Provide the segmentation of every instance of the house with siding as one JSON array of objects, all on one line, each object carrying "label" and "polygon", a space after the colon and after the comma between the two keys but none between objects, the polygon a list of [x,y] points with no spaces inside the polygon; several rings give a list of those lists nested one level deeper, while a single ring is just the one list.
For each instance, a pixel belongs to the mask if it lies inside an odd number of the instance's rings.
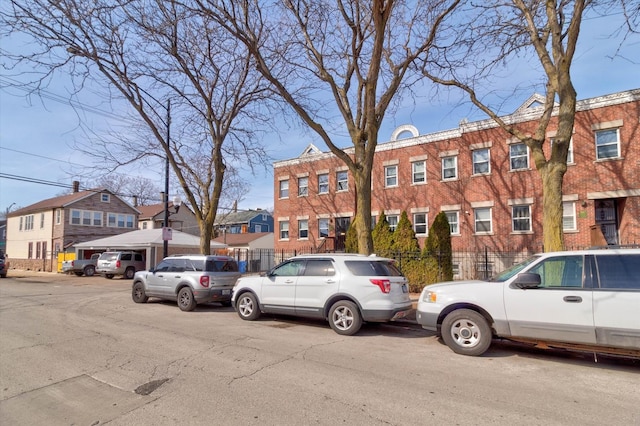
[{"label": "house with siding", "polygon": [[[74,250],[72,245],[119,234],[137,229],[139,211],[127,202],[107,189],[79,190],[77,182],[74,182],[74,188],[72,193],[44,200],[23,208],[10,212],[7,217],[7,234],[6,245],[12,268],[28,270],[55,271],[58,253]],[[83,253],[83,258],[89,258],[93,254],[90,250]]]},{"label": "house with siding", "polygon": [[[174,204],[171,200],[168,203],[169,216],[168,221],[168,227],[178,231],[187,233],[196,236],[200,236],[200,230],[195,215],[191,209],[183,203],[179,205]],[[138,229],[154,229],[163,228],[165,213],[165,207],[164,203],[136,207],[140,212],[138,220]]]},{"label": "house with siding", "polygon": [[[542,183],[528,146],[504,132],[493,120],[470,121],[462,120],[457,128],[421,135],[413,125],[402,125],[394,131],[389,141],[377,144],[372,175],[372,223],[384,212],[392,228],[396,226],[402,212],[406,210],[419,241],[423,246],[436,214],[443,211],[449,220],[453,251],[481,250],[520,252],[542,252]],[[563,226],[566,247],[636,244],[640,242],[640,89],[636,89],[578,101],[574,128],[563,186]],[[299,157],[274,163],[274,193],[275,249],[290,251],[308,248],[331,251],[344,251],[344,236],[355,214],[355,188],[352,177],[343,162],[330,152],[322,152],[310,144]],[[518,110],[502,119],[532,134],[542,110],[533,95]],[[557,126],[557,110],[548,128],[544,150],[548,158]]]},{"label": "house with siding", "polygon": [[218,214],[214,227],[217,236],[224,235],[225,233],[230,234],[257,233],[274,232],[274,223],[273,216],[267,210],[258,209],[256,210],[245,210],[241,211],[235,210],[225,213]]}]

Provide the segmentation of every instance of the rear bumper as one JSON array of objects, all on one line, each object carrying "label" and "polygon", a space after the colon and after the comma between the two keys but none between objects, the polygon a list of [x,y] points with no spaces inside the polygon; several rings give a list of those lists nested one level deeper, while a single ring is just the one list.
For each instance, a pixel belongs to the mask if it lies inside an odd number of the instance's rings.
[{"label": "rear bumper", "polygon": [[201,289],[193,291],[194,297],[198,303],[221,302],[230,302],[232,295],[232,288],[212,288],[210,289]]},{"label": "rear bumper", "polygon": [[405,305],[403,305],[388,309],[362,309],[363,320],[369,322],[387,322],[392,320],[404,318],[409,315],[412,309],[411,301]]}]

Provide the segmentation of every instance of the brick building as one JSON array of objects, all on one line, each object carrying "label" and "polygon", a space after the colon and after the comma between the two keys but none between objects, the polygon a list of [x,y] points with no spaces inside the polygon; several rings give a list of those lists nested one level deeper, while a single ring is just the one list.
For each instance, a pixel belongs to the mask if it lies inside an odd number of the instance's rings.
[{"label": "brick building", "polygon": [[[462,122],[458,128],[422,135],[412,125],[402,126],[393,132],[390,141],[377,145],[372,177],[372,216],[374,223],[383,210],[393,228],[403,211],[407,212],[419,240],[423,244],[435,216],[443,210],[450,221],[453,251],[485,249],[496,251],[542,251],[542,196],[541,179],[526,145],[508,135],[491,120],[473,122]],[[579,101],[563,188],[563,221],[566,247],[586,247],[594,245],[640,243],[640,89]],[[274,163],[274,189],[275,249],[280,250],[299,250],[311,247],[319,250],[343,250],[344,235],[355,213],[355,186],[346,166],[332,154],[322,152],[310,144],[299,157]],[[512,114],[503,118],[526,132],[532,132],[541,113],[538,95],[534,95]],[[550,149],[557,120],[555,116],[548,128],[546,150]]]}]

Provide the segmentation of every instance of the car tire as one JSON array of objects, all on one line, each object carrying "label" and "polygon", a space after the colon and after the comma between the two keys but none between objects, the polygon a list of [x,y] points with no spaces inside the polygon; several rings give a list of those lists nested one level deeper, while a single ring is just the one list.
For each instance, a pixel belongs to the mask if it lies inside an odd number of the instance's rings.
[{"label": "car tire", "polygon": [[357,307],[353,302],[346,300],[342,300],[333,304],[329,312],[329,322],[332,329],[337,333],[341,335],[353,335],[359,331],[362,325],[362,319]]},{"label": "car tire", "polygon": [[135,269],[132,267],[130,267],[125,270],[124,277],[126,279],[133,279],[135,274]]},{"label": "car tire", "polygon": [[238,315],[244,320],[251,321],[258,319],[260,317],[261,313],[259,305],[255,295],[249,292],[245,292],[239,296],[236,303]]},{"label": "car tire", "polygon": [[482,315],[475,311],[467,309],[458,309],[448,314],[443,321],[441,329],[441,336],[444,341],[455,353],[472,356],[478,356],[483,354],[490,346],[492,339],[492,332],[487,321]]},{"label": "car tire", "polygon": [[132,298],[135,303],[145,303],[148,301],[148,297],[147,297],[144,289],[144,285],[140,282],[135,282],[132,287]]},{"label": "car tire", "polygon": [[75,275],[79,277],[83,275],[83,272],[74,272],[74,276]]},{"label": "car tire", "polygon": [[192,311],[196,308],[197,303],[194,297],[193,293],[189,287],[184,287],[178,292],[177,303],[179,307],[182,311]]},{"label": "car tire", "polygon": [[95,273],[95,267],[93,266],[88,266],[84,268],[84,275],[90,277],[94,275]]},{"label": "car tire", "polygon": [[106,277],[104,278],[111,279],[115,276],[112,274],[105,274],[104,276]]}]

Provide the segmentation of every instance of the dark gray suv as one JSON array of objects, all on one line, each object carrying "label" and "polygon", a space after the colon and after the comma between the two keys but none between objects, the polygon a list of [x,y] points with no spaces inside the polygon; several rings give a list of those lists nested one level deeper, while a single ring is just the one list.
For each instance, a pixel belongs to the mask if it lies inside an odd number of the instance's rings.
[{"label": "dark gray suv", "polygon": [[182,311],[193,311],[197,304],[219,302],[224,306],[230,306],[233,286],[240,275],[237,263],[234,258],[228,256],[208,255],[174,255],[166,258],[155,267],[147,271],[140,271],[135,274],[132,289],[132,298],[135,303],[146,303],[149,297],[154,297],[167,300],[175,300]]}]

